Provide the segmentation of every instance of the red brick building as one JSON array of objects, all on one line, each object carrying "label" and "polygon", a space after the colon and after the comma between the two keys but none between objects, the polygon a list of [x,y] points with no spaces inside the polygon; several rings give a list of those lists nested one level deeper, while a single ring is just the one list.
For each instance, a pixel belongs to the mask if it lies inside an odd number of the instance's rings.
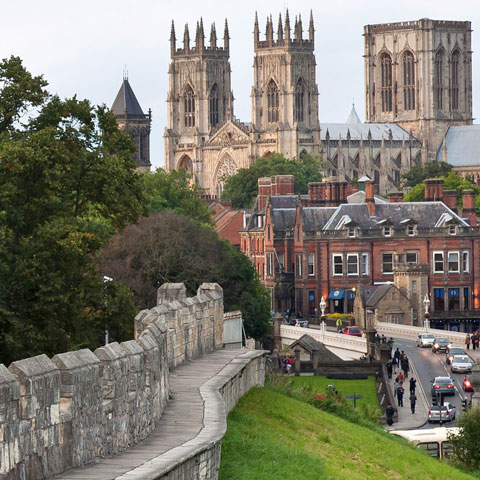
[{"label": "red brick building", "polygon": [[402,193],[390,194],[389,201],[374,196],[373,182],[366,182],[362,203],[348,203],[353,199],[358,202],[359,194],[349,195],[349,186],[344,182],[309,183],[308,195],[294,196],[292,175],[259,179],[259,193],[253,212],[241,234],[241,250],[251,258],[263,282],[272,294],[272,308],[279,312],[289,309],[315,316],[322,296],[327,300],[327,312],[353,312],[355,296],[360,287],[393,283],[409,298],[412,307],[409,319],[392,316],[391,321],[423,325],[424,315],[423,300],[427,291],[431,301],[430,311],[432,327],[472,331],[480,325],[480,233],[474,208],[474,191],[463,191],[463,210],[460,215],[456,206],[456,192],[442,190],[442,180],[426,180],[426,202],[403,202]]}]

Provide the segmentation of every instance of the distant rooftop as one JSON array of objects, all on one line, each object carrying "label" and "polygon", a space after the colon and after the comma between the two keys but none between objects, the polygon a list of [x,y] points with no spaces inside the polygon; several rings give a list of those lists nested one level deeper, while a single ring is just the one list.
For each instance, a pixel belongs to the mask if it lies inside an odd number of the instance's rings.
[{"label": "distant rooftop", "polygon": [[[450,126],[444,139],[447,155],[447,162],[455,167],[477,166],[480,165],[480,125],[468,125],[464,126]],[[437,160],[442,162],[443,158],[442,146],[437,153]]]},{"label": "distant rooftop", "polygon": [[129,115],[140,116],[145,116],[138,101],[131,87],[127,78],[124,78],[123,82],[112,106],[112,110],[115,116],[125,116],[125,114]]}]

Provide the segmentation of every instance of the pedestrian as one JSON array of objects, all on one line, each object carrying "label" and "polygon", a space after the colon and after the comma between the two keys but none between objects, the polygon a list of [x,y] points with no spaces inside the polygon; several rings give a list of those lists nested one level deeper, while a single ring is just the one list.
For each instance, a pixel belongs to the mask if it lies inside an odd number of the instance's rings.
[{"label": "pedestrian", "polygon": [[414,393],[411,393],[409,399],[410,397],[410,401],[411,411],[413,415],[415,412],[415,407],[417,398],[416,397]]},{"label": "pedestrian", "polygon": [[416,386],[416,381],[414,377],[410,378],[410,382],[409,386],[410,394],[415,394]]},{"label": "pedestrian", "polygon": [[397,395],[398,405],[399,407],[403,407],[403,397],[404,393],[403,382],[400,382],[400,383],[397,389]]},{"label": "pedestrian", "polygon": [[394,393],[394,397],[396,397],[397,393],[397,390],[400,384],[398,377],[399,376],[397,376],[394,381],[393,386]]},{"label": "pedestrian", "polygon": [[472,334],[471,337],[471,341],[473,350],[475,350],[476,349],[475,334]]},{"label": "pedestrian", "polygon": [[394,353],[394,357],[396,360],[396,365],[400,366],[400,352],[398,347],[397,347]]},{"label": "pedestrian", "polygon": [[382,333],[380,340],[382,344],[386,344],[387,340],[385,335],[383,334]]},{"label": "pedestrian", "polygon": [[393,420],[394,410],[391,404],[388,404],[388,405],[385,412],[387,425],[390,426],[393,424]]},{"label": "pedestrian", "polygon": [[403,373],[400,371],[397,377],[399,382],[401,382],[403,385],[403,381],[405,380]]},{"label": "pedestrian", "polygon": [[402,368],[404,375],[405,379],[408,378],[409,366],[409,361],[407,356],[405,354],[402,360]]},{"label": "pedestrian", "polygon": [[392,361],[393,373],[396,374],[397,362],[397,358],[394,356],[393,355]]},{"label": "pedestrian", "polygon": [[470,336],[467,332],[465,339],[465,342],[464,340],[467,350],[471,349],[470,348]]},{"label": "pedestrian", "polygon": [[389,360],[386,365],[388,376],[389,380],[390,379],[392,378],[393,364],[391,360]]},{"label": "pedestrian", "polygon": [[342,329],[342,320],[341,318],[337,318],[336,323],[337,333],[341,333]]}]

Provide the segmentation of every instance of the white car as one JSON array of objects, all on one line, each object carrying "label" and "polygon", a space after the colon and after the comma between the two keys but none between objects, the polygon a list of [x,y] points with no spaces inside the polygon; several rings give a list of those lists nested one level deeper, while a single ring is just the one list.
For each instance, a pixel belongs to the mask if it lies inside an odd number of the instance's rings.
[{"label": "white car", "polygon": [[416,340],[417,347],[425,348],[426,347],[432,347],[434,342],[434,335],[429,333],[424,333],[419,335],[418,334],[417,342]]},{"label": "white car", "polygon": [[466,373],[471,371],[473,367],[473,364],[470,358],[466,355],[455,355],[452,360],[451,363],[451,372]]},{"label": "white car", "polygon": [[455,420],[456,412],[456,408],[450,403],[446,402],[441,406],[436,406],[434,405],[430,407],[428,414],[428,423],[436,422],[441,422],[439,423],[448,422]]}]

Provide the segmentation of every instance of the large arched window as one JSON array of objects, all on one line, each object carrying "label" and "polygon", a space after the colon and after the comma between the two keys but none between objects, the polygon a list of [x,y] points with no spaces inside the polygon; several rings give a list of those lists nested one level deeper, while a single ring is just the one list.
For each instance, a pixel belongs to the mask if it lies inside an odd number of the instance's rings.
[{"label": "large arched window", "polygon": [[381,88],[382,108],[382,112],[391,112],[392,110],[393,85],[392,78],[392,60],[389,54],[385,53],[381,56],[380,62],[381,66]]},{"label": "large arched window", "polygon": [[187,85],[185,89],[184,98],[184,121],[185,127],[195,127],[195,99],[193,90],[190,85]]},{"label": "large arched window", "polygon": [[303,82],[300,77],[295,88],[295,120],[298,122],[303,122],[304,118],[304,94],[305,90]]},{"label": "large arched window", "polygon": [[268,113],[267,117],[269,123],[275,123],[279,121],[279,96],[278,87],[272,79],[268,85],[267,92],[267,99]]},{"label": "large arched window", "polygon": [[444,108],[443,106],[444,76],[443,78],[444,64],[444,52],[445,51],[441,50],[436,53],[435,59],[434,86],[434,93],[435,105],[436,109],[441,110]]},{"label": "large arched window", "polygon": [[460,83],[459,80],[460,72],[459,74],[460,66],[460,52],[457,50],[455,50],[452,55],[451,64],[451,110],[459,110],[459,87]]},{"label": "large arched window", "polygon": [[211,89],[210,93],[209,104],[209,115],[210,127],[214,127],[218,124],[219,120],[219,103],[218,88],[216,82]]},{"label": "large arched window", "polygon": [[408,51],[403,55],[403,75],[404,97],[404,110],[415,110],[415,62],[413,54]]}]

